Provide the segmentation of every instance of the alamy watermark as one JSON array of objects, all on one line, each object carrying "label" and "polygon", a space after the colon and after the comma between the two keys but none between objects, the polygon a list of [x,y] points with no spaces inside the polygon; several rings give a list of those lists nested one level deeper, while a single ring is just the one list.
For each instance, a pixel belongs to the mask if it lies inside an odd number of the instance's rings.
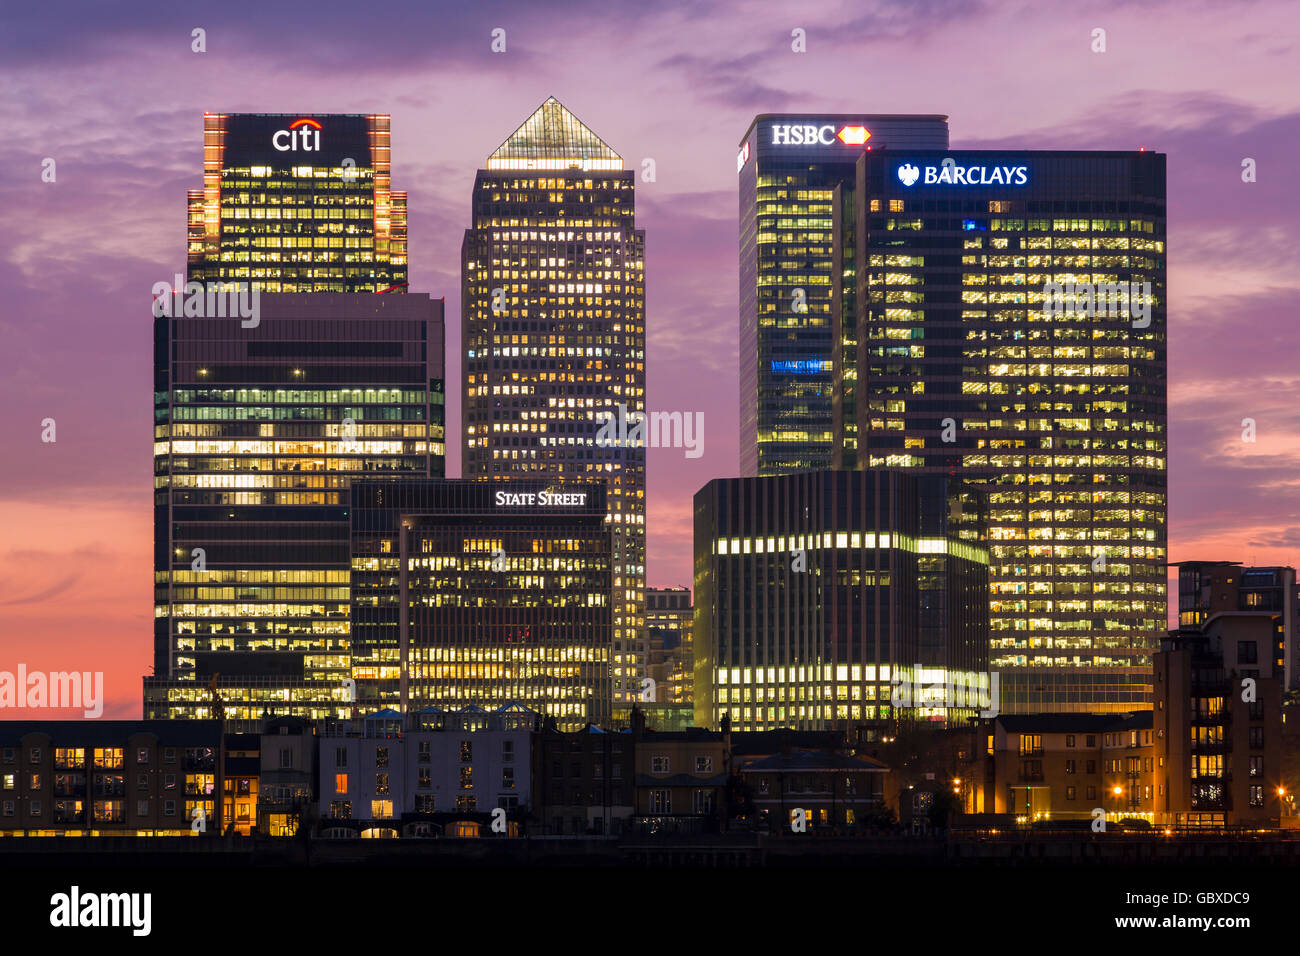
[{"label": "alamy watermark", "polygon": [[602,423],[596,435],[596,445],[600,447],[684,448],[686,458],[700,458],[703,453],[704,412],[676,412],[656,411],[648,413],[628,410],[626,404],[618,404],[615,410],[601,410],[596,412],[596,420]]},{"label": "alamy watermark", "polygon": [[103,688],[103,672],[29,672],[25,664],[19,664],[17,672],[0,671],[0,708],[62,709],[81,708],[85,718],[93,719],[102,716],[104,703]]},{"label": "alamy watermark", "polygon": [[150,892],[82,892],[79,886],[73,884],[67,893],[56,893],[50,897],[51,910],[49,920],[51,926],[57,928],[129,928],[135,937],[150,936],[152,897]]},{"label": "alamy watermark", "polygon": [[245,282],[200,283],[196,281],[184,282],[182,274],[175,274],[175,283],[159,282],[153,285],[153,313],[156,318],[169,317],[225,318],[239,317],[243,328],[256,328],[260,323],[260,290]]},{"label": "alamy watermark", "polygon": [[894,707],[916,708],[942,707],[946,709],[979,707],[979,717],[986,719],[997,717],[1000,711],[1000,675],[995,672],[989,674],[989,688],[960,685],[951,680],[929,682],[895,679],[891,681],[890,702]]},{"label": "alamy watermark", "polygon": [[1069,314],[1106,317],[1131,317],[1135,330],[1149,327],[1151,319],[1152,289],[1150,282],[1136,283],[1078,283],[1072,281],[1064,283],[1048,282],[1043,287],[1042,314],[1046,319]]}]

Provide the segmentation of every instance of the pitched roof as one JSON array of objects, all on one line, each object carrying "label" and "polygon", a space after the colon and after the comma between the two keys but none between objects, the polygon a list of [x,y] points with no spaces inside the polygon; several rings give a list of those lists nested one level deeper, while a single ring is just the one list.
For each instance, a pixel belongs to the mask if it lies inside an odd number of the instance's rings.
[{"label": "pitched roof", "polygon": [[219,747],[222,739],[222,723],[215,720],[12,720],[0,722],[0,742],[7,746],[19,746],[26,735],[34,733],[43,734],[49,738],[52,746],[122,746],[130,737],[140,734],[153,735],[160,745],[184,747],[210,746]]},{"label": "pitched roof", "polygon": [[488,158],[487,169],[566,169],[574,167],[599,170],[623,170],[622,158],[556,99],[552,95]]},{"label": "pitched roof", "polygon": [[858,771],[887,771],[887,765],[876,759],[865,757],[851,757],[843,755],[818,751],[796,751],[789,754],[778,754],[756,761],[741,769],[741,773],[771,771],[784,772],[804,772],[831,771],[835,772]]},{"label": "pitched roof", "polygon": [[834,731],[804,731],[789,729],[777,729],[760,731],[741,731],[732,733],[732,751],[734,755],[769,754],[779,751],[784,744],[793,748],[831,750],[837,750],[844,746],[844,737],[842,733]]},{"label": "pitched roof", "polygon": [[1095,733],[1147,729],[1152,727],[1152,712],[1148,710],[1129,714],[1031,714],[998,716],[997,721],[1007,732],[1026,733]]}]

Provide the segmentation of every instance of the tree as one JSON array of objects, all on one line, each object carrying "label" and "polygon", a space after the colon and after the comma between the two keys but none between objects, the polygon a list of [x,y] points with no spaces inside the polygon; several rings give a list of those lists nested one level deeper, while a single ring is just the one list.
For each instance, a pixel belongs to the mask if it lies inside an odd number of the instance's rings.
[{"label": "tree", "polygon": [[963,808],[957,795],[947,788],[939,788],[934,792],[928,815],[929,823],[931,827],[937,830],[946,830],[952,817],[961,813]]}]

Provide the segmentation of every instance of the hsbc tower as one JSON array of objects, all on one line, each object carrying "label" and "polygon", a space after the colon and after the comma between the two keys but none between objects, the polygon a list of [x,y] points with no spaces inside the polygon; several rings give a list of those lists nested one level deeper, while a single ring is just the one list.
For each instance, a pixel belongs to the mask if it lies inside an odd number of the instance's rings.
[{"label": "hsbc tower", "polygon": [[853,467],[834,442],[833,420],[857,421],[856,410],[835,408],[834,370],[838,352],[856,349],[852,304],[845,301],[855,290],[852,261],[836,261],[833,238],[838,224],[852,220],[857,160],[870,150],[944,150],[950,145],[946,115],[763,114],[756,117],[740,143],[737,164],[739,183],[740,369],[740,475],[751,477],[834,467]]},{"label": "hsbc tower", "polygon": [[[739,146],[741,474],[747,478],[821,469],[897,469],[945,476],[982,489],[988,495],[989,669],[998,679],[999,710],[1005,713],[1123,713],[1152,706],[1150,654],[1166,628],[1167,495],[1165,156],[1154,151],[953,150],[941,116],[759,115]],[[926,654],[924,636],[920,665],[935,673],[942,656]]]}]

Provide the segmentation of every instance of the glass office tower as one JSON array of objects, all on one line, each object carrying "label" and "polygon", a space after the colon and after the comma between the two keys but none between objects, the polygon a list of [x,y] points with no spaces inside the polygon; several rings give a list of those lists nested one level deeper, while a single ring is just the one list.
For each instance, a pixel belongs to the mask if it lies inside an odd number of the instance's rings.
[{"label": "glass office tower", "polygon": [[144,679],[145,719],[214,717],[219,696],[226,718],[251,720],[268,716],[347,716],[352,693],[344,681],[369,679],[397,665],[381,655],[353,655],[350,648],[348,487],[353,478],[383,476],[442,477],[444,457],[442,302],[423,295],[317,294],[261,294],[258,326],[245,329],[239,318],[167,317],[155,319],[155,676]]},{"label": "glass office tower", "polygon": [[989,496],[990,666],[998,673],[1002,712],[1124,712],[1151,706],[1151,654],[1166,628],[1166,341],[1165,156],[1151,152],[973,151],[890,149],[865,153],[859,160],[852,229],[838,234],[834,255],[854,261],[857,362],[839,386],[852,393],[859,467],[913,469],[982,483]]},{"label": "glass office tower", "polygon": [[248,281],[269,292],[367,292],[404,291],[407,280],[406,237],[406,192],[392,190],[390,167],[390,119],[388,115],[324,114],[239,114],[205,113],[203,189],[189,192],[188,279],[199,282]]},{"label": "glass office tower", "polygon": [[551,97],[492,154],[475,178],[471,228],[466,231],[462,251],[462,329],[465,366],[464,477],[482,480],[527,479],[584,483],[599,480],[607,485],[608,518],[613,535],[612,605],[614,616],[612,660],[615,702],[632,701],[638,689],[644,660],[645,516],[645,447],[596,441],[603,423],[627,421],[645,411],[644,234],[635,224],[634,176],[617,153]]},{"label": "glass office tower", "polygon": [[695,495],[695,721],[698,726],[718,727],[726,714],[735,730],[837,730],[854,738],[878,739],[902,720],[960,727],[991,703],[988,664],[988,555],[983,543],[985,517],[982,491],[943,478],[891,470],[857,471],[833,470],[754,478],[714,479]]},{"label": "glass office tower", "polygon": [[578,730],[588,723],[607,724],[611,713],[611,531],[608,525],[604,486],[515,481],[399,481],[356,480],[351,487],[353,657],[385,661],[383,669],[358,676],[357,691],[363,713],[385,706],[407,713],[430,707],[459,710],[472,705],[489,711],[514,702],[554,717],[560,730]]},{"label": "glass office tower", "polygon": [[694,611],[689,587],[646,588],[646,627],[650,650],[650,679],[656,683],[646,686],[641,699],[676,704],[692,704],[693,666],[693,625]]},{"label": "glass office tower", "polygon": [[[155,301],[155,675],[145,678],[145,715],[159,718],[211,716],[220,707],[227,717],[252,720],[269,715],[340,716],[350,711],[351,681],[392,665],[387,661],[352,657],[349,644],[348,483],[353,477],[379,474],[442,477],[445,452],[443,317],[441,301],[406,293],[406,196],[391,189],[389,116],[385,115],[207,113],[204,121],[204,188],[189,193],[188,271],[170,312]],[[237,301],[257,309],[252,317],[210,308],[233,283],[245,286]],[[209,293],[204,303],[189,294],[201,286]]]},{"label": "glass office tower", "polygon": [[[742,140],[737,161],[739,184],[740,474],[748,477],[833,467],[853,467],[834,450],[834,367],[837,350],[852,349],[853,323],[837,324],[838,288],[854,291],[854,281],[844,273],[852,264],[834,256],[833,231],[851,207],[857,159],[865,152],[883,149],[943,149],[949,145],[945,115],[765,114],[756,117]],[[845,417],[850,424],[856,420],[851,407]]]}]

